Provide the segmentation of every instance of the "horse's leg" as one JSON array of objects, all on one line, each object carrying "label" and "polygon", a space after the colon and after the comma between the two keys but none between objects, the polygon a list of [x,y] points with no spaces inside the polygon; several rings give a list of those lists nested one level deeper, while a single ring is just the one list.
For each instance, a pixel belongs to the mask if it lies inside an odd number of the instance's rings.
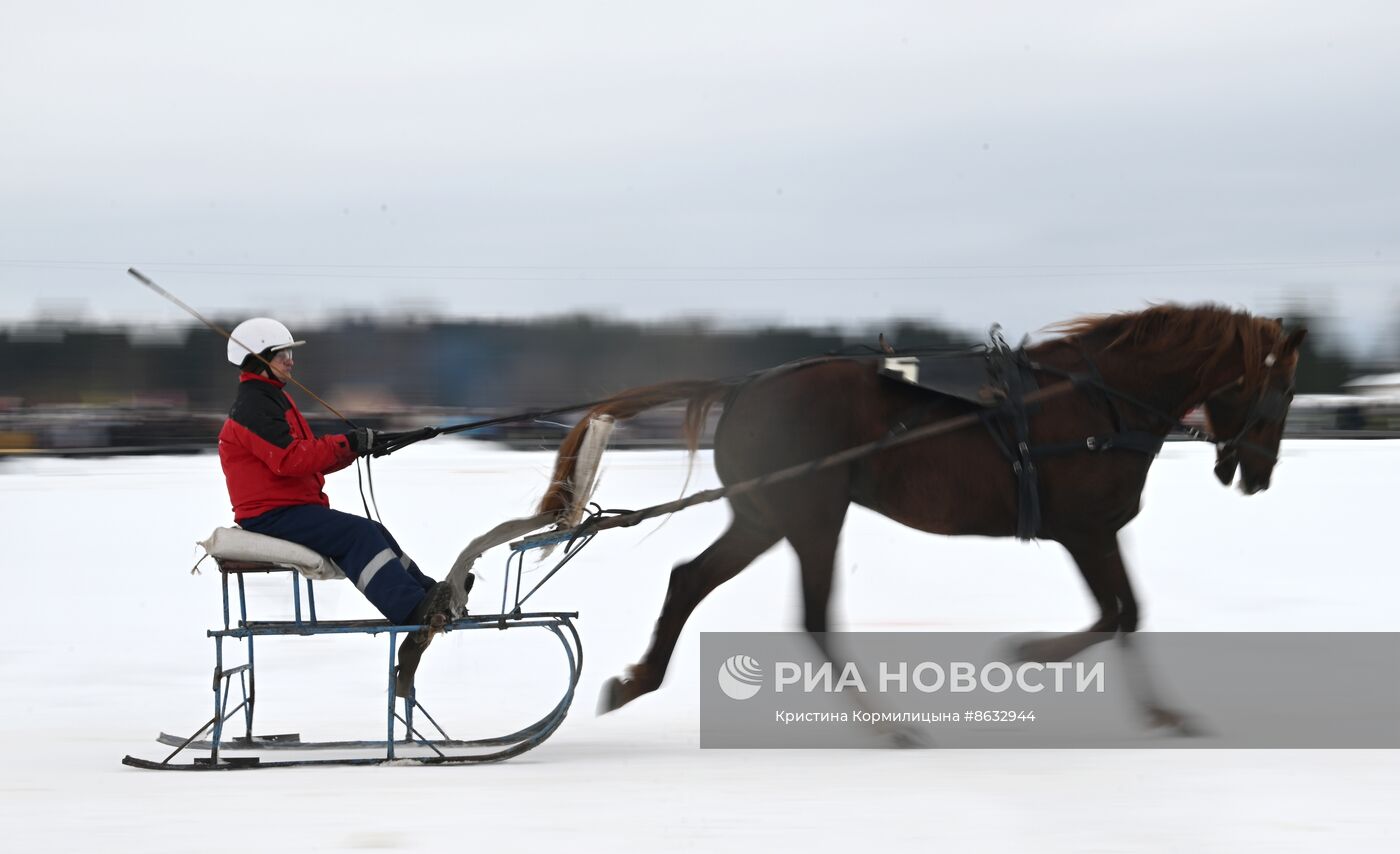
[{"label": "horse's leg", "polygon": [[1101,535],[1061,539],[1079,569],[1100,610],[1100,616],[1087,630],[1028,642],[1018,647],[1021,659],[1031,661],[1060,661],[1067,660],[1090,646],[1108,639],[1116,632],[1136,630],[1139,615],[1137,603],[1121,556],[1115,531]]},{"label": "horse's leg", "polygon": [[804,629],[815,636],[828,631],[830,599],[834,583],[834,567],[839,535],[844,515],[844,508],[838,518],[819,522],[800,535],[790,534],[788,538],[799,559],[804,611]]},{"label": "horse's leg", "polygon": [[651,644],[640,662],[630,667],[625,677],[613,677],[604,684],[599,701],[598,714],[610,712],[646,693],[656,690],[661,684],[683,626],[697,605],[713,590],[736,575],[781,538],[737,513],[729,529],[714,543],[697,557],[673,569],[664,605],[657,622]]},{"label": "horse's leg", "polygon": [[[848,505],[842,505],[835,511],[827,507],[827,512],[808,518],[804,523],[800,533],[790,533],[787,537],[799,558],[804,612],[804,627],[818,649],[838,674],[843,672],[849,660],[838,644],[839,635],[829,632],[829,611],[834,582],[835,560],[840,532]],[[883,722],[874,725],[875,730],[895,746],[904,747],[927,746],[929,742],[923,733],[914,728]],[[880,711],[874,703],[858,693],[845,696],[858,710],[869,713]]]},{"label": "horse's leg", "polygon": [[1022,644],[1019,650],[1022,660],[1047,661],[1063,661],[1119,633],[1121,651],[1126,661],[1130,693],[1152,727],[1172,727],[1182,734],[1192,734],[1195,730],[1185,715],[1168,707],[1161,702],[1154,687],[1149,667],[1132,643],[1130,636],[1138,627],[1140,613],[1115,532],[1103,536],[1063,541],[1100,607],[1100,616],[1087,630]]}]

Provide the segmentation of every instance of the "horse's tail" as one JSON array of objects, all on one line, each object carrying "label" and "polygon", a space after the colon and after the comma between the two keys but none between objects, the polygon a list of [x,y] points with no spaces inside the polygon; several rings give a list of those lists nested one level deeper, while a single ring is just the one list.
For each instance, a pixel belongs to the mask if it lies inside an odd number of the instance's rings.
[{"label": "horse's tail", "polygon": [[[627,390],[590,409],[566,437],[560,446],[549,489],[539,504],[539,513],[552,513],[569,525],[576,524],[582,507],[589,499],[601,445],[594,450],[586,440],[593,421],[623,420],[666,403],[682,400],[688,401],[683,430],[688,450],[693,454],[697,449],[709,410],[735,386],[731,382],[708,380],[670,382]],[[587,477],[580,477],[580,466],[587,472]],[[591,455],[594,459],[580,459]]]}]

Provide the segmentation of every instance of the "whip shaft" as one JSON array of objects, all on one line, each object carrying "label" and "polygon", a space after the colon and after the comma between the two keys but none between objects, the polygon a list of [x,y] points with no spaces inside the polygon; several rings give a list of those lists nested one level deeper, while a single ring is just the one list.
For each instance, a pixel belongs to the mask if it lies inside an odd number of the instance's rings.
[{"label": "whip shaft", "polygon": [[[271,368],[271,362],[234,338],[231,333],[206,318],[196,310],[178,298],[133,267],[126,272],[159,295],[172,302],[219,335],[248,351],[263,364]],[[353,429],[357,426],[338,410],[296,379],[288,376],[289,381]]]}]

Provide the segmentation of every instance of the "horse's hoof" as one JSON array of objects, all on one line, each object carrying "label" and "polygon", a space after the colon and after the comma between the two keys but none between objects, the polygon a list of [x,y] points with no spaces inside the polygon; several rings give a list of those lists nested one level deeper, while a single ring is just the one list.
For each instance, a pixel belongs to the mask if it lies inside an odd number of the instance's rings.
[{"label": "horse's hoof", "polygon": [[1185,737],[1198,737],[1206,734],[1204,729],[1197,725],[1193,719],[1183,713],[1167,708],[1154,706],[1146,709],[1148,728],[1153,729],[1163,729],[1168,730],[1175,735]]},{"label": "horse's hoof", "polygon": [[1055,642],[1056,638],[1045,638],[1040,638],[1023,641],[1014,645],[1011,652],[1018,662],[1033,662],[1042,663],[1062,660],[1062,651]]},{"label": "horse's hoof", "polygon": [[912,728],[903,727],[892,730],[885,735],[891,747],[902,749],[926,749],[934,746],[933,740],[926,732]]},{"label": "horse's hoof", "polygon": [[599,697],[596,714],[600,716],[617,710],[634,698],[630,696],[625,682],[619,677],[612,677],[603,684]]}]

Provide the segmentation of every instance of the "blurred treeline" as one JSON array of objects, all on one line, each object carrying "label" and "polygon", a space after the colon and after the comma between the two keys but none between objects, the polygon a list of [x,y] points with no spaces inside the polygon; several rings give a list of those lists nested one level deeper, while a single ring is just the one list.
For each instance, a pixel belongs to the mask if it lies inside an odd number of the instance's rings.
[{"label": "blurred treeline", "polygon": [[[673,325],[638,325],[584,316],[532,321],[341,321],[317,327],[294,326],[293,333],[308,344],[296,350],[296,378],[341,408],[382,413],[396,407],[442,407],[471,410],[557,405],[604,396],[626,387],[670,380],[735,376],[802,357],[826,353],[860,343],[875,346],[879,332],[902,346],[963,346],[981,337],[932,325],[903,322],[863,334],[793,328],[719,329],[702,322]],[[78,403],[105,405],[166,404],[196,410],[222,410],[233,400],[238,370],[226,361],[226,341],[201,326],[149,331],[121,328],[44,325],[0,331],[0,396],[20,406]],[[238,320],[218,319],[218,324],[231,329]]]},{"label": "blurred treeline", "polygon": [[[297,350],[296,377],[341,408],[384,413],[397,407],[478,410],[563,404],[599,397],[627,387],[669,380],[735,376],[795,359],[864,344],[874,347],[880,332],[899,347],[960,346],[984,340],[984,333],[904,320],[858,332],[798,328],[720,329],[702,321],[671,325],[640,325],[581,316],[529,321],[467,321],[349,320],[292,330],[309,344]],[[167,405],[196,410],[223,410],[232,399],[238,370],[225,360],[226,341],[201,326],[151,330],[49,324],[0,330],[0,396],[9,407],[77,403],[104,405]],[[1299,393],[1335,393],[1349,379],[1385,367],[1357,363],[1326,335],[1324,323],[1296,315],[1287,324],[1311,326],[1298,374]],[[230,329],[238,320],[226,318],[215,321]]]}]

